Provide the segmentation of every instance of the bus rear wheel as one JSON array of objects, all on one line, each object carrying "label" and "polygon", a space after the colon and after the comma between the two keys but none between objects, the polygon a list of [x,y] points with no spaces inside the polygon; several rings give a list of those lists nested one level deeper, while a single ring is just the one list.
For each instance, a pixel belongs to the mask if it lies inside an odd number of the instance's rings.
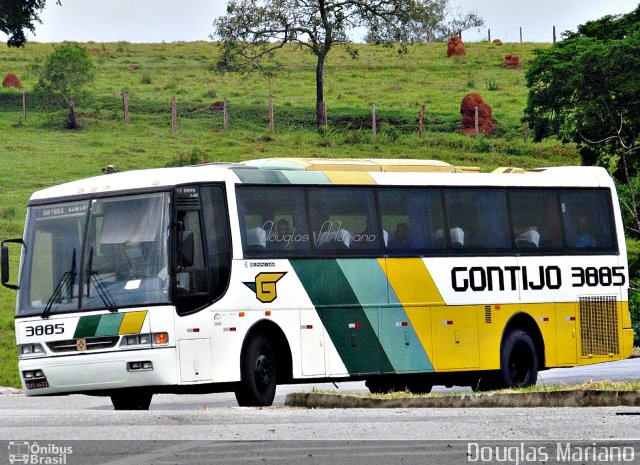
[{"label": "bus rear wheel", "polygon": [[275,395],[277,384],[277,362],[274,349],[269,339],[261,335],[252,338],[246,346],[241,359],[241,382],[235,392],[236,399],[240,406],[268,406],[272,405]]},{"label": "bus rear wheel", "polygon": [[148,410],[153,396],[153,393],[144,390],[132,389],[128,389],[110,395],[114,410]]},{"label": "bus rear wheel", "polygon": [[503,387],[511,388],[512,387],[518,388],[531,386],[536,384],[538,372],[538,358],[535,345],[528,333],[519,329],[511,331],[506,337],[502,345],[501,358],[500,380]]}]

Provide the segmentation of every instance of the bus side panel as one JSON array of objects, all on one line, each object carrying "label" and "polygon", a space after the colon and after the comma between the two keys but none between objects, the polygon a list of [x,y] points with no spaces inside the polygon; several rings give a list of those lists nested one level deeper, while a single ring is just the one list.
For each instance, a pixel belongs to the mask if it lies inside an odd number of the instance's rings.
[{"label": "bus side panel", "polygon": [[[386,284],[379,281],[381,273],[375,260],[369,259],[338,260],[334,259],[314,259],[310,260],[290,260],[297,276],[318,312],[326,331],[349,374],[372,374],[392,371],[393,367],[380,342],[378,335],[378,307],[386,303]],[[383,286],[384,293],[371,293],[366,291]],[[353,272],[358,269],[361,273],[370,273],[366,277]],[[383,298],[385,302],[375,302]]]}]

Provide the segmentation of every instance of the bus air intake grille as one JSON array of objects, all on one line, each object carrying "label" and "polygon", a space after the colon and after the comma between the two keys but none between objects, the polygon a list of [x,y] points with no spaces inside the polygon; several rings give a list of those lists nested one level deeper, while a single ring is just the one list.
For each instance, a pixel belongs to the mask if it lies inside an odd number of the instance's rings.
[{"label": "bus air intake grille", "polygon": [[88,351],[106,349],[114,347],[118,343],[120,336],[110,336],[108,337],[96,337],[86,338],[84,342],[78,343],[79,339],[64,340],[47,342],[46,344],[51,351],[55,353],[69,352]]},{"label": "bus air intake grille", "polygon": [[580,313],[580,328],[581,336],[582,356],[619,354],[619,334],[618,323],[617,300],[615,296],[602,296],[598,297],[580,297],[579,301]]},{"label": "bus air intake grille", "polygon": [[490,324],[492,323],[492,309],[491,305],[486,305],[485,308],[485,323]]}]

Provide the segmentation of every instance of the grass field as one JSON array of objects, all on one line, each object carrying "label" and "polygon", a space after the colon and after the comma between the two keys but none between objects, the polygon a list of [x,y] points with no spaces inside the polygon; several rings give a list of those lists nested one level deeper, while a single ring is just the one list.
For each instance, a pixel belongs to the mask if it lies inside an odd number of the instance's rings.
[{"label": "grass field", "polygon": [[[446,58],[446,43],[411,46],[408,54],[399,55],[396,50],[377,46],[358,46],[360,57],[354,61],[340,48],[331,53],[326,65],[325,90],[330,126],[320,133],[315,127],[314,58],[299,47],[290,47],[277,56],[285,68],[271,76],[257,75],[216,74],[214,64],[219,50],[215,43],[201,42],[164,44],[94,43],[85,44],[94,57],[98,78],[91,90],[91,99],[77,102],[81,131],[64,131],[64,114],[43,110],[31,92],[36,79],[30,72],[32,63],[50,52],[54,45],[30,43],[23,49],[10,49],[0,44],[0,79],[13,72],[21,79],[27,94],[28,107],[27,122],[21,121],[21,91],[0,87],[0,238],[21,237],[27,201],[34,190],[78,178],[96,175],[109,163],[124,171],[194,161],[233,161],[276,156],[423,158],[443,160],[455,164],[480,166],[484,171],[500,166],[531,167],[580,164],[575,147],[551,141],[538,144],[524,140],[521,120],[527,96],[524,74],[536,47],[547,47],[540,44],[506,44],[501,47],[486,43],[468,43],[466,57]],[[479,92],[493,109],[499,124],[497,137],[468,137],[460,134],[460,101],[469,92]],[[18,385],[16,352],[12,321],[15,293],[2,288],[0,292],[0,385]],[[224,133],[221,113],[210,111],[212,102],[229,99],[230,130]],[[267,104],[270,95],[275,99],[276,133],[271,136],[267,130]],[[179,129],[175,134],[170,131],[170,98],[174,94],[178,101]],[[132,123],[126,126],[122,121],[121,91],[129,92]],[[506,69],[502,64],[505,53],[518,53],[524,69]],[[416,124],[420,104],[426,104],[425,139],[418,139]],[[377,105],[379,132],[375,139],[370,132],[370,105]]]}]

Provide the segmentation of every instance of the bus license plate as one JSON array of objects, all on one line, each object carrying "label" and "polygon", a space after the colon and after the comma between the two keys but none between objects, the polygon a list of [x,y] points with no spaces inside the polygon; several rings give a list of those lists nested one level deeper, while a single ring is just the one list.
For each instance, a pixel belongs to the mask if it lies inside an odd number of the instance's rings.
[{"label": "bus license plate", "polygon": [[44,380],[37,380],[25,381],[25,385],[27,389],[29,389],[48,388],[49,386],[48,382],[45,378]]}]

